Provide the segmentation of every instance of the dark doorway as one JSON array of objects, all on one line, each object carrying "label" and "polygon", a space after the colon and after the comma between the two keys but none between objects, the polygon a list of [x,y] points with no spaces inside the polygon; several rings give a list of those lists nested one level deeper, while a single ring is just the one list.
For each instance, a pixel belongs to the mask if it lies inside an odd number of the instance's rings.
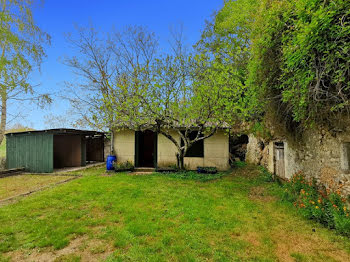
[{"label": "dark doorway", "polygon": [[86,147],[86,161],[90,163],[93,162],[103,162],[104,160],[104,137],[102,136],[94,136],[92,137],[86,137],[85,141]]},{"label": "dark doorway", "polygon": [[249,139],[247,135],[243,134],[244,135],[230,135],[229,140],[230,163],[232,165],[231,166],[235,164],[233,163],[239,160],[240,161],[245,161],[246,158],[247,146]]},{"label": "dark doorway", "polygon": [[139,131],[135,133],[135,166],[138,167],[156,167],[157,153],[157,133],[150,131],[146,130],[148,131],[142,131],[144,132]]},{"label": "dark doorway", "polygon": [[81,166],[82,162],[82,135],[53,135],[53,146],[54,164],[54,168],[75,167]]}]

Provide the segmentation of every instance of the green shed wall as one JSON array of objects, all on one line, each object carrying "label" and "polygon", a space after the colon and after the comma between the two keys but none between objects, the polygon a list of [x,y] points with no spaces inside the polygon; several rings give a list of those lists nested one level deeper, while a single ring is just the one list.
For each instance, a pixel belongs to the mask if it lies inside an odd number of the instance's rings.
[{"label": "green shed wall", "polygon": [[44,173],[49,173],[53,172],[53,134],[45,133],[33,133],[29,134],[22,134],[6,135],[6,148],[7,168],[16,168],[25,167],[29,172]]}]

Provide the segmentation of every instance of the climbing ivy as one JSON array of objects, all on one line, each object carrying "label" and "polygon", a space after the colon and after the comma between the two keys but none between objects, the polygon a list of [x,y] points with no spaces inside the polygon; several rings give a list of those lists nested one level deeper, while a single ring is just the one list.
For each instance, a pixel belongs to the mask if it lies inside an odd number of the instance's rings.
[{"label": "climbing ivy", "polygon": [[247,57],[246,72],[244,84],[247,91],[244,95],[252,97],[250,105],[266,113],[271,106],[279,110],[285,119],[289,119],[305,127],[315,124],[322,124],[329,123],[350,110],[350,0],[277,0],[238,0],[236,1],[226,1],[224,8],[216,15],[215,26],[216,33],[231,35],[237,38],[236,43],[240,44]]}]

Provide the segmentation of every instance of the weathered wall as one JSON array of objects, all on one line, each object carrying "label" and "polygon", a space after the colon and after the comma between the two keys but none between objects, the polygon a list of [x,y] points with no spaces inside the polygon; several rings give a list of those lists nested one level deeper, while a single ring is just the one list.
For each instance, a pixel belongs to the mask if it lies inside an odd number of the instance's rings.
[{"label": "weathered wall", "polygon": [[[229,139],[227,135],[222,131],[218,131],[216,134],[209,138],[204,140],[204,157],[185,157],[184,160],[185,167],[188,169],[195,170],[199,166],[214,166],[218,168],[218,170],[227,170],[229,167]],[[158,167],[167,166],[176,164],[176,157],[177,149],[175,145],[167,138],[160,134],[158,137]],[[180,136],[173,132],[172,134],[178,141],[180,144]]]},{"label": "weathered wall", "polygon": [[247,145],[246,160],[246,162],[253,164],[260,164],[262,155],[262,153],[259,145],[259,141],[254,135],[250,135],[249,137],[249,141]]},{"label": "weathered wall", "polygon": [[[158,166],[161,167],[168,167],[172,165],[176,165],[177,161],[176,157],[177,149],[173,142],[171,141],[163,135],[159,134],[158,137],[158,150],[157,148],[158,154]],[[169,132],[176,140],[180,142],[180,137],[174,130],[173,132]]]},{"label": "weathered wall", "polygon": [[274,167],[274,142],[279,141],[284,141],[285,177],[289,179],[298,172],[303,172],[309,179],[314,178],[320,183],[330,188],[337,189],[341,189],[344,195],[350,195],[350,132],[344,132],[332,134],[324,130],[309,130],[304,132],[302,139],[297,143],[289,141],[283,138],[267,143],[264,150],[259,150],[259,139],[250,136],[247,155],[247,161],[252,163],[264,165],[270,172],[275,172]]},{"label": "weathered wall", "polygon": [[216,134],[209,138],[205,140],[204,141],[204,161],[203,165],[206,166],[215,166],[220,170],[225,170],[229,169],[229,138],[227,134],[225,134],[225,132],[220,130]]},{"label": "weathered wall", "polygon": [[119,131],[114,133],[114,137],[113,142],[114,152],[117,157],[117,161],[120,162],[124,162],[129,161],[134,164],[135,158],[135,132],[131,130],[121,130]]},{"label": "weathered wall", "polygon": [[347,143],[350,141],[350,132],[341,132],[333,135],[323,129],[318,131],[307,131],[304,136],[305,137],[304,141],[305,147],[301,148],[301,150],[297,150],[299,154],[298,162],[300,163],[301,169],[307,176],[316,178],[321,183],[331,188],[337,189],[341,183],[343,184],[342,189],[343,193],[348,195],[350,194],[349,169],[349,159]]}]

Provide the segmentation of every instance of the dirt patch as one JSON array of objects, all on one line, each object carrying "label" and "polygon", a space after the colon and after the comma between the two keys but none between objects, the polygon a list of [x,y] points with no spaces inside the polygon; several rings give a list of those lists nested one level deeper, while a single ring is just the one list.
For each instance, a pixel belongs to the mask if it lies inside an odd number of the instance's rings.
[{"label": "dirt patch", "polygon": [[258,233],[254,232],[247,232],[246,234],[242,235],[242,239],[247,242],[251,244],[252,246],[256,247],[260,246],[260,238]]},{"label": "dirt patch", "polygon": [[251,200],[258,201],[267,202],[271,202],[276,200],[276,197],[272,196],[267,193],[265,188],[261,186],[257,186],[259,187],[252,187],[249,193],[249,197]]},{"label": "dirt patch", "polygon": [[38,249],[30,250],[19,250],[7,253],[6,256],[10,258],[10,261],[36,261],[45,262],[70,261],[74,259],[84,262],[85,261],[98,261],[105,260],[109,255],[113,253],[113,248],[112,244],[104,240],[96,239],[90,239],[86,236],[82,236],[74,239],[70,241],[69,245],[64,248],[60,250],[43,249],[43,250]]},{"label": "dirt patch", "polygon": [[[350,261],[350,255],[344,251],[338,248],[331,243],[320,238],[314,234],[308,234],[303,236],[299,234],[290,232],[280,232],[272,234],[272,236],[276,245],[276,255],[280,261],[296,261],[291,255],[297,253],[307,255],[311,257],[316,254],[322,254],[325,258],[331,259],[337,261]],[[275,240],[278,239],[278,241]]]},{"label": "dirt patch", "polygon": [[253,246],[256,247],[260,246],[260,235],[256,232],[252,232],[248,231],[250,232],[239,233],[241,232],[235,232],[231,234],[231,238],[235,240],[240,239],[238,240],[243,240],[243,241],[248,243]]}]

